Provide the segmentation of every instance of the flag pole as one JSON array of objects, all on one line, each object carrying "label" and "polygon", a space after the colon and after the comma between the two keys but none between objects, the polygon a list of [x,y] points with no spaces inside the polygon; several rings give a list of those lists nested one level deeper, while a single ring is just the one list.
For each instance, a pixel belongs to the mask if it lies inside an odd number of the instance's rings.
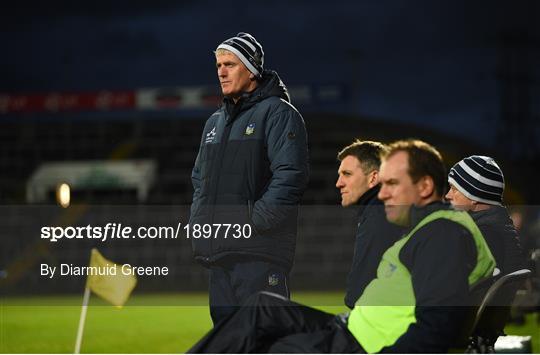
[{"label": "flag pole", "polygon": [[79,324],[77,334],[76,344],[75,347],[74,354],[80,354],[80,351],[84,329],[85,322],[88,304],[89,302],[90,290],[88,286],[87,286],[84,293],[83,300]]}]

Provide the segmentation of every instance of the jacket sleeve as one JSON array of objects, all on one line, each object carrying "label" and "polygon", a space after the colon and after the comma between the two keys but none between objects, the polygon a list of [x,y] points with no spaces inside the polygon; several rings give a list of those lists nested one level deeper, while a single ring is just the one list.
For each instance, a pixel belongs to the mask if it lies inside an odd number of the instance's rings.
[{"label": "jacket sleeve", "polygon": [[201,183],[200,172],[199,161],[199,157],[200,153],[199,153],[196,158],[194,166],[192,170],[191,178],[193,187],[194,189],[193,198],[192,200],[193,202],[197,200],[199,196]]},{"label": "jacket sleeve", "polygon": [[[190,223],[198,204],[198,200],[200,195],[201,182],[200,169],[200,157],[202,145],[201,146],[199,149],[191,175],[191,179],[194,190],[192,201],[192,204],[190,210]],[[202,138],[200,143],[202,144]]]},{"label": "jacket sleeve", "polygon": [[491,225],[485,224],[479,224],[479,228],[487,243],[497,263],[497,267],[501,270],[502,274],[507,274],[523,268],[526,266],[525,258],[519,240],[517,232],[512,226]]},{"label": "jacket sleeve", "polygon": [[[415,312],[416,322],[410,325],[408,329],[392,346],[382,349],[382,352],[397,353],[443,353],[453,346],[459,334],[469,310],[465,305],[468,297],[468,276],[474,266],[476,259],[476,251],[472,237],[469,232],[459,225],[453,222],[444,220],[439,220],[429,224],[417,232],[413,237],[420,241],[417,248],[410,253],[410,262],[408,267],[411,272],[413,287],[416,299],[416,307]],[[404,253],[399,257],[408,258]]]},{"label": "jacket sleeve", "polygon": [[261,198],[255,202],[253,207],[252,220],[258,232],[264,232],[278,226],[282,226],[291,212],[295,212],[303,194],[308,182],[308,159],[307,136],[304,122],[300,114],[294,108],[290,108],[274,114],[268,119],[265,134],[268,158],[270,162],[271,178],[267,189]]}]

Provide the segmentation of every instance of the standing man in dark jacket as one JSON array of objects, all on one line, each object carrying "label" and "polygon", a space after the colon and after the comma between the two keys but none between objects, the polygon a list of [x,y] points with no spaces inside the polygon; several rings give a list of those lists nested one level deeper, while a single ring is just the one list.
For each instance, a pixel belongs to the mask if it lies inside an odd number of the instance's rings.
[{"label": "standing man in dark jacket", "polygon": [[518,234],[506,209],[502,204],[502,199],[504,188],[504,177],[502,171],[492,157],[473,155],[462,160],[453,166],[449,173],[448,180],[450,187],[449,191],[445,196],[455,208],[468,211],[471,216],[481,231],[497,263],[497,267],[503,275],[524,268],[524,255],[518,239]]},{"label": "standing man in dark jacket", "polygon": [[[214,324],[225,318],[254,293],[265,290],[289,297],[288,276],[293,263],[297,226],[297,208],[308,181],[308,162],[307,137],[303,118],[291,104],[287,90],[275,71],[263,70],[264,54],[261,44],[251,35],[242,32],[220,44],[215,51],[217,72],[224,98],[223,105],[207,120],[192,175],[194,191],[190,222],[194,255],[196,260],[210,269],[210,282],[209,289],[210,311]],[[195,233],[202,230],[203,226],[212,233]]]},{"label": "standing man in dark jacket", "polygon": [[386,147],[379,142],[355,140],[355,142],[344,148],[338,153],[337,158],[341,162],[338,171],[338,179],[335,186],[340,190],[342,207],[358,206],[358,218],[354,254],[351,268],[347,278],[346,288],[345,303],[351,310],[354,306],[356,301],[363,292],[368,283],[376,277],[376,272],[383,253],[397,241],[402,233],[402,229],[386,220],[383,203],[376,197],[380,189],[378,174],[382,156],[386,151]]}]

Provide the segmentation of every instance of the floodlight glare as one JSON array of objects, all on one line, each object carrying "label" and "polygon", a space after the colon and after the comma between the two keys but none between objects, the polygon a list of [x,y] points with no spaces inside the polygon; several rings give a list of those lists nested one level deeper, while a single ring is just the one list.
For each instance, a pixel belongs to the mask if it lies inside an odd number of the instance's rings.
[{"label": "floodlight glare", "polygon": [[61,207],[65,208],[69,207],[70,203],[71,194],[70,191],[70,186],[66,183],[61,183],[57,188],[56,194],[57,200],[57,202]]}]

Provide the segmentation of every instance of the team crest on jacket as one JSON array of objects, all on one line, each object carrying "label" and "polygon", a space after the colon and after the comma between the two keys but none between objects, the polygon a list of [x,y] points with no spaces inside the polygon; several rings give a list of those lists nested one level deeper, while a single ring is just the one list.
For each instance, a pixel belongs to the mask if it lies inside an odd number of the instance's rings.
[{"label": "team crest on jacket", "polygon": [[270,274],[268,277],[268,282],[269,286],[277,286],[279,283],[279,278],[277,274]]},{"label": "team crest on jacket", "polygon": [[211,131],[206,134],[205,144],[206,143],[212,143],[214,140],[216,136],[216,127],[214,127]]},{"label": "team crest on jacket", "polygon": [[254,133],[255,127],[255,123],[251,123],[246,127],[245,134],[246,135],[250,135]]}]

